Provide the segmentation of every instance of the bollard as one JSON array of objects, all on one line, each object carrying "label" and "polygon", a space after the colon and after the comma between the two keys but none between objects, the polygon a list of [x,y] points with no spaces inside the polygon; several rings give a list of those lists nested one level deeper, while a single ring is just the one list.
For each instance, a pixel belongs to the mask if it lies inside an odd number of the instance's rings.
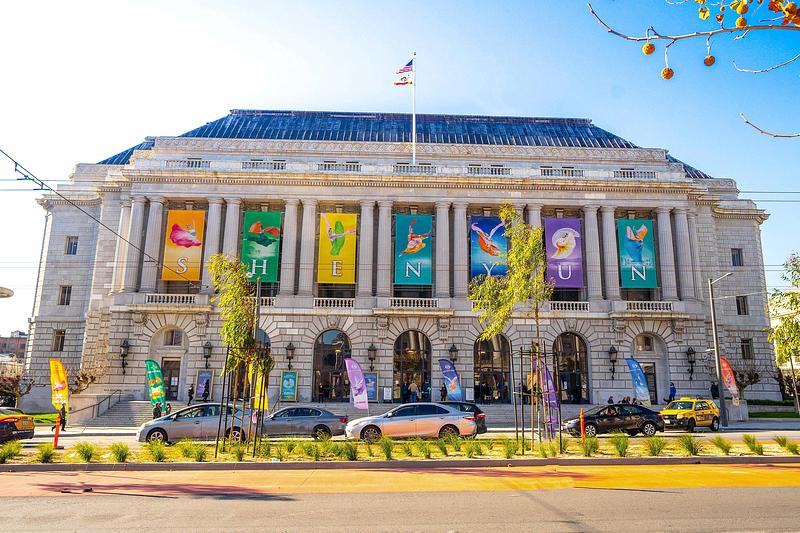
[{"label": "bollard", "polygon": [[580,423],[581,439],[585,441],[585,427],[584,410],[582,407],[580,410]]},{"label": "bollard", "polygon": [[60,431],[61,421],[61,416],[60,412],[59,412],[56,423],[54,435],[54,443],[53,445],[54,449],[58,449],[58,440]]}]

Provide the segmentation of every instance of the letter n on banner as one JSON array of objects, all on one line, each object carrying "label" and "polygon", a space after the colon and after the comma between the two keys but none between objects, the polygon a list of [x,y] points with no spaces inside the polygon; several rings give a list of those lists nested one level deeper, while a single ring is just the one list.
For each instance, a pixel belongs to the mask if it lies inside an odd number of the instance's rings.
[{"label": "letter n on banner", "polygon": [[319,283],[336,284],[355,284],[357,214],[329,213],[320,213],[320,224],[317,273]]},{"label": "letter n on banner", "polygon": [[654,288],[658,287],[654,241],[651,220],[641,219],[618,219],[617,224],[617,230],[619,254],[619,265],[622,288]]},{"label": "letter n on banner", "polygon": [[398,285],[432,285],[432,280],[432,215],[419,215],[397,214],[395,218],[395,234],[394,283]]}]

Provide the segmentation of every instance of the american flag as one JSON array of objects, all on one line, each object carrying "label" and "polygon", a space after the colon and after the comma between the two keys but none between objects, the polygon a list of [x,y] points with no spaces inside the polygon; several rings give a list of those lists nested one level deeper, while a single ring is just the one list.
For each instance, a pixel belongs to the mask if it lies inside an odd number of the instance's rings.
[{"label": "american flag", "polygon": [[414,60],[413,59],[404,66],[397,70],[396,74],[399,76],[394,83],[395,86],[409,85],[413,84],[413,64]]}]

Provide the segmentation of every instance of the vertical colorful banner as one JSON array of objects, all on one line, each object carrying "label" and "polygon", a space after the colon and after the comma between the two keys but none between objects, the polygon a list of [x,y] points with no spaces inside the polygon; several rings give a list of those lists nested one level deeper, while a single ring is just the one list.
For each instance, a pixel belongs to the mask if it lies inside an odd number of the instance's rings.
[{"label": "vertical colorful banner", "polygon": [[658,287],[657,280],[654,243],[652,227],[652,221],[643,219],[618,219],[617,224],[619,251],[619,265],[621,276],[621,288],[654,288]]},{"label": "vertical colorful banner", "polygon": [[151,406],[155,406],[159,402],[162,406],[162,412],[166,412],[166,397],[162,371],[160,366],[156,361],[150,360],[146,360],[146,371],[148,387],[148,394]]},{"label": "vertical colorful banner", "polygon": [[[558,397],[557,392],[552,374],[546,364],[542,364],[541,370],[537,371],[537,361],[534,359],[533,366],[534,370],[537,375],[536,382],[541,390],[545,406],[544,417],[544,421],[551,433],[555,433],[558,425]],[[531,387],[529,379],[529,387]]]},{"label": "vertical colorful banner", "polygon": [[198,369],[196,373],[195,388],[195,398],[200,399],[203,401],[208,401],[211,397],[213,387],[214,369]]},{"label": "vertical colorful banner", "polygon": [[625,359],[629,369],[631,376],[634,392],[634,396],[644,405],[650,406],[651,404],[649,389],[645,375],[641,366],[633,357]]},{"label": "vertical colorful banner", "polygon": [[318,282],[333,284],[355,284],[356,256],[356,238],[357,214],[323,213],[320,216],[320,224],[318,256]]},{"label": "vertical colorful banner", "polygon": [[167,220],[162,275],[162,280],[169,281],[199,281],[201,277],[202,263],[202,249],[204,233],[205,212],[200,210],[169,210]]},{"label": "vertical colorful banner", "polygon": [[452,362],[447,359],[439,359],[439,363],[447,392],[447,400],[452,401],[463,401],[462,386],[461,388],[460,377]]},{"label": "vertical colorful banner", "polygon": [[368,410],[368,397],[365,379],[361,365],[354,359],[349,357],[344,360],[351,388],[351,397],[355,408],[360,409]]},{"label": "vertical colorful banner", "polygon": [[271,282],[278,281],[279,258],[281,234],[281,212],[245,211],[244,218],[241,259],[247,270],[248,276],[252,281]]},{"label": "vertical colorful banner", "polygon": [[63,365],[59,359],[50,359],[50,377],[52,393],[52,398],[51,403],[57,410],[61,409],[62,404],[66,405],[65,410],[69,412],[68,399],[68,378]]},{"label": "vertical colorful banner", "polygon": [[395,220],[395,234],[394,283],[401,285],[432,285],[432,247],[431,243],[432,227],[432,215],[417,215],[397,214]]},{"label": "vertical colorful banner", "polygon": [[279,401],[296,401],[297,397],[297,371],[293,370],[285,370],[281,372]]},{"label": "vertical colorful banner", "polygon": [[366,388],[367,398],[369,402],[378,402],[378,392],[379,372],[364,372],[364,379]]},{"label": "vertical colorful banner", "polygon": [[470,232],[471,278],[481,275],[494,276],[504,276],[507,272],[507,240],[505,234],[504,224],[500,218],[495,216],[473,216],[470,220]]},{"label": "vertical colorful banner", "polygon": [[252,384],[251,399],[251,408],[255,410],[269,410],[268,391],[268,376],[262,370],[258,370],[255,364],[251,363],[249,366],[250,382]]},{"label": "vertical colorful banner", "polygon": [[[740,396],[734,373],[730,364],[724,357],[720,357],[720,363],[723,382],[731,394],[732,400],[734,405],[739,405],[740,401]],[[724,394],[720,390],[721,398],[724,398]]]},{"label": "vertical colorful banner", "polygon": [[544,218],[544,234],[547,258],[547,277],[553,279],[557,288],[583,288],[582,252],[581,220],[577,218]]}]

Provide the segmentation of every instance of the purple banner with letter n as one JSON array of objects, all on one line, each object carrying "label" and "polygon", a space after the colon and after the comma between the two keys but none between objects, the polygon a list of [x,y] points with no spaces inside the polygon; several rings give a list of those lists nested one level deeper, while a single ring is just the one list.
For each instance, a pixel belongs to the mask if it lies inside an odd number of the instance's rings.
[{"label": "purple banner with letter n", "polygon": [[635,396],[642,404],[650,406],[651,404],[649,389],[646,378],[640,363],[632,357],[625,359],[630,372]]},{"label": "purple banner with letter n", "polygon": [[544,218],[544,226],[547,261],[547,276],[553,280],[556,288],[583,288],[582,250],[581,220],[577,218]]},{"label": "purple banner with letter n", "polygon": [[447,392],[447,401],[463,401],[463,395],[460,381],[460,377],[452,362],[446,359],[439,359],[439,362]]},{"label": "purple banner with letter n", "polygon": [[354,407],[358,409],[368,410],[368,398],[366,384],[361,366],[355,359],[348,358],[344,360],[351,387],[351,395]]}]

